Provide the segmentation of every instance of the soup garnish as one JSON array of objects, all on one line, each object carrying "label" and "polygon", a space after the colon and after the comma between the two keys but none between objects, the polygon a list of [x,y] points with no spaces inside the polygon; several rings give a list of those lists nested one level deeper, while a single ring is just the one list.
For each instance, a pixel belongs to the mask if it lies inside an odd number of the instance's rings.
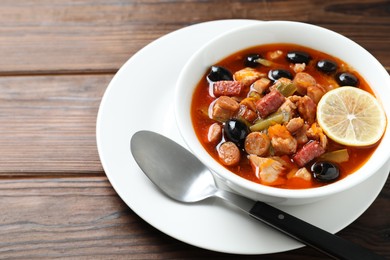
[{"label": "soup garnish", "polygon": [[322,97],[317,107],[317,121],[328,137],[337,142],[345,145],[354,146],[368,146],[377,142],[382,136],[385,130],[386,124],[386,118],[382,108],[374,96],[358,88],[348,86],[344,86],[328,92]]},{"label": "soup garnish", "polygon": [[[335,181],[352,173],[368,160],[378,144],[377,140],[359,144],[340,141],[343,137],[335,138],[328,124],[323,122],[324,116],[318,116],[319,102],[325,94],[328,98],[331,92],[344,88],[355,88],[372,97],[383,116],[377,117],[379,128],[379,139],[383,133],[386,123],[384,113],[368,85],[360,75],[341,60],[321,52],[301,46],[290,44],[269,44],[255,47],[238,52],[213,65],[196,88],[191,105],[192,121],[198,138],[210,155],[235,174],[252,181],[274,187],[295,189],[317,187]],[[322,102],[319,109],[323,112],[325,107]],[[329,113],[341,113],[335,110]],[[335,119],[341,115],[334,114]]]}]

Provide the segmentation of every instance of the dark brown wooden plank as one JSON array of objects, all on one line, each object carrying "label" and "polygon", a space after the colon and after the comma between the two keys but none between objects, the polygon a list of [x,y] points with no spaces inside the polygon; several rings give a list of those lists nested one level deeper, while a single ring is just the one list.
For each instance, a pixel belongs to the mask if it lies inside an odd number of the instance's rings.
[{"label": "dark brown wooden plank", "polygon": [[[0,219],[0,259],[63,258],[120,259],[222,259],[237,259],[238,256],[208,251],[185,244],[170,237],[155,229],[141,219],[121,201],[104,176],[84,178],[18,179],[2,180],[0,184],[0,206],[3,210]],[[387,205],[390,194],[390,180],[380,196],[368,210],[357,220],[338,234],[359,244],[365,244],[371,249],[385,256],[390,257],[389,237],[390,209]],[[284,253],[261,256],[262,259],[328,259],[321,254],[310,248],[304,248]],[[259,259],[260,256],[239,256],[240,259]]]},{"label": "dark brown wooden plank", "polygon": [[63,76],[46,76],[0,77],[0,176],[4,175],[59,174],[63,172],[72,173],[90,173],[103,174],[96,147],[95,130],[96,117],[101,98],[113,74],[88,76],[83,75]]},{"label": "dark brown wooden plank", "polygon": [[114,72],[133,54],[148,43],[167,33],[191,24],[212,20],[225,19],[293,20],[316,24],[336,31],[356,41],[374,54],[388,70],[390,67],[389,45],[390,39],[390,14],[388,1],[330,1],[243,1],[239,2],[223,1],[200,1],[192,0],[183,2],[178,0],[166,1],[150,0],[146,1],[108,0],[82,0],[59,0],[54,2],[46,0],[24,0],[16,1],[6,0],[0,2],[0,56],[0,75],[13,74],[42,74],[54,71],[61,73],[79,71],[87,72],[94,71]]}]

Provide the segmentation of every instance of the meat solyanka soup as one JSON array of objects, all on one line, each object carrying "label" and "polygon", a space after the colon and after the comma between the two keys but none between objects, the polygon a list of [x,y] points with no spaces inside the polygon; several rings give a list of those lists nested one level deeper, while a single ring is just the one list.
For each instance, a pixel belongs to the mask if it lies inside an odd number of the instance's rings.
[{"label": "meat solyanka soup", "polygon": [[296,189],[322,186],[351,174],[367,161],[375,149],[378,142],[368,146],[361,146],[329,138],[317,120],[318,104],[325,94],[339,88],[360,89],[373,95],[372,91],[362,77],[341,60],[323,53],[301,46],[289,44],[272,44],[255,47],[238,52],[211,66],[199,83],[194,93],[191,108],[192,121],[199,140],[210,155],[232,172],[251,181],[274,187]]}]

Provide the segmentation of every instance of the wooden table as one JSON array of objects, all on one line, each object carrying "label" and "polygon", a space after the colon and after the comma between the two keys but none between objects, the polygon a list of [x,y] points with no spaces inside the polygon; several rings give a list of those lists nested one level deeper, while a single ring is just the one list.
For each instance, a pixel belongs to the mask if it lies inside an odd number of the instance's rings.
[{"label": "wooden table", "polygon": [[[389,0],[365,1],[211,1],[107,0],[1,0],[0,5],[0,105],[0,259],[44,258],[139,259],[205,258],[212,259],[237,259],[237,256],[209,251],[186,244],[168,236],[148,224],[133,212],[118,196],[107,179],[98,156],[95,137],[95,123],[100,101],[109,82],[124,62],[144,46],[165,34],[189,25],[206,21],[221,19],[295,20],[319,25],[336,31],[354,40],[367,49],[390,71],[390,4]],[[388,181],[379,196],[366,212],[337,235],[367,247],[390,259],[390,181]],[[241,259],[327,259],[323,255],[308,247],[282,253],[259,256],[238,256]]]}]

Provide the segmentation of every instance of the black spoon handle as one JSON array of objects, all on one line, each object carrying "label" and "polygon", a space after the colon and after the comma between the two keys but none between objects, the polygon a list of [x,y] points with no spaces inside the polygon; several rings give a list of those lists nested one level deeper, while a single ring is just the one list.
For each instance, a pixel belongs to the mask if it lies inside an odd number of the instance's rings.
[{"label": "black spoon handle", "polygon": [[365,248],[351,242],[312,225],[289,214],[262,202],[256,202],[255,204],[249,212],[251,216],[273,227],[295,239],[324,253],[334,258],[339,259],[357,260],[386,259]]}]

